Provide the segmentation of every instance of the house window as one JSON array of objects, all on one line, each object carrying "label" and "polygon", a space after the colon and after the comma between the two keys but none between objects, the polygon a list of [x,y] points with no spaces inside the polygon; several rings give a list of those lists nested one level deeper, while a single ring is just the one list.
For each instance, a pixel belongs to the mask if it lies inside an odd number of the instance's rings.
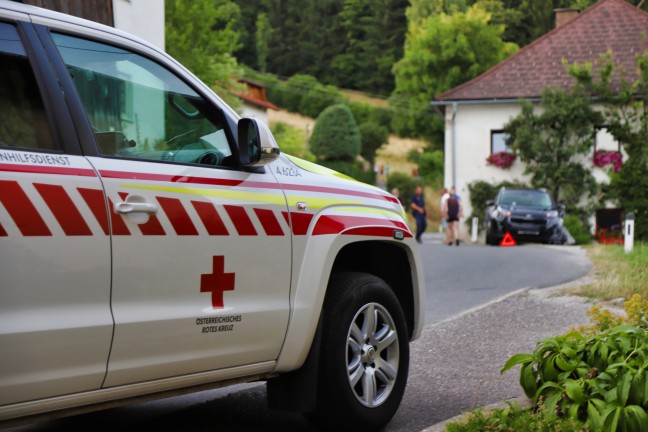
[{"label": "house window", "polygon": [[509,135],[502,130],[491,130],[491,154],[495,154],[501,152],[505,152],[510,153],[513,151],[507,143]]}]

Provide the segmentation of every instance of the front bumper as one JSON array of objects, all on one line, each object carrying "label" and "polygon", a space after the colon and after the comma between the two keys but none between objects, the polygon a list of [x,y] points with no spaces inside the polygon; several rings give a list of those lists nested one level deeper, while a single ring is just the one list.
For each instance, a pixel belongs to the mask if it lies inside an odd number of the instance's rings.
[{"label": "front bumper", "polygon": [[541,220],[521,220],[509,217],[501,221],[491,220],[490,234],[499,237],[503,237],[507,232],[511,234],[516,241],[525,241],[532,242],[547,243],[555,233],[556,229],[560,226],[557,219]]}]

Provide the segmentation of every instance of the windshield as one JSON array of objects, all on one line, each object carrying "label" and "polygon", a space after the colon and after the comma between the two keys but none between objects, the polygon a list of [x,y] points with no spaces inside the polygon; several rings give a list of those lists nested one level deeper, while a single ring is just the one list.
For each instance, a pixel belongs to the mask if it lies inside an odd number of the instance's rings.
[{"label": "windshield", "polygon": [[529,190],[507,190],[502,193],[499,204],[504,207],[523,207],[541,209],[545,210],[553,208],[553,203],[549,194],[543,191]]}]

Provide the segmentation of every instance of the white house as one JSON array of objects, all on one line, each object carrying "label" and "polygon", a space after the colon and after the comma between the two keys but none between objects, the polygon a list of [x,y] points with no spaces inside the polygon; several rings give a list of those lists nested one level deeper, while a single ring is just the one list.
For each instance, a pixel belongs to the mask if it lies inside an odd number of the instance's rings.
[{"label": "white house", "polygon": [[113,0],[114,27],[132,34],[145,40],[163,50],[165,49],[165,34],[164,30],[165,22],[165,9],[163,0]]},{"label": "white house", "polygon": [[[648,49],[648,14],[623,0],[602,0],[582,13],[572,10],[557,11],[556,28],[481,75],[436,97],[432,104],[440,108],[445,116],[445,163],[444,182],[446,186],[455,185],[465,204],[465,216],[471,215],[471,209],[467,184],[477,180],[498,183],[505,180],[525,180],[523,163],[517,159],[508,170],[487,164],[486,159],[493,154],[507,149],[502,129],[509,120],[520,112],[519,98],[523,98],[535,103],[539,102],[542,91],[546,86],[565,88],[573,86],[574,79],[566,73],[562,60],[572,63],[596,62],[601,54],[612,51],[615,64],[624,68],[630,74],[637,70],[635,56]],[[604,129],[597,136],[596,150],[618,150],[618,145]],[[600,181],[606,181],[607,176],[603,170],[592,165],[594,175]],[[601,211],[597,218],[605,219],[606,211]]]},{"label": "white house", "polygon": [[164,50],[165,34],[164,36],[165,15],[164,0],[32,0],[22,0],[22,2],[28,4],[76,16],[111,26],[138,36]]}]

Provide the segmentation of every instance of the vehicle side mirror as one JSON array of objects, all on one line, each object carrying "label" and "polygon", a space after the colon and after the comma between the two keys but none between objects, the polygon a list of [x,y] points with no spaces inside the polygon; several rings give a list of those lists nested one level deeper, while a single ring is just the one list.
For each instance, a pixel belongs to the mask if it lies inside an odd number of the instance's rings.
[{"label": "vehicle side mirror", "polygon": [[238,126],[238,136],[240,159],[242,166],[261,166],[269,163],[275,160],[280,153],[280,150],[267,126],[254,119],[247,118],[239,119]]},{"label": "vehicle side mirror", "polygon": [[495,202],[494,200],[488,200],[485,202],[485,206],[488,207],[492,206],[496,203]]},{"label": "vehicle side mirror", "polygon": [[559,204],[557,207],[558,212],[560,217],[564,216],[565,210],[566,208],[564,204]]}]

